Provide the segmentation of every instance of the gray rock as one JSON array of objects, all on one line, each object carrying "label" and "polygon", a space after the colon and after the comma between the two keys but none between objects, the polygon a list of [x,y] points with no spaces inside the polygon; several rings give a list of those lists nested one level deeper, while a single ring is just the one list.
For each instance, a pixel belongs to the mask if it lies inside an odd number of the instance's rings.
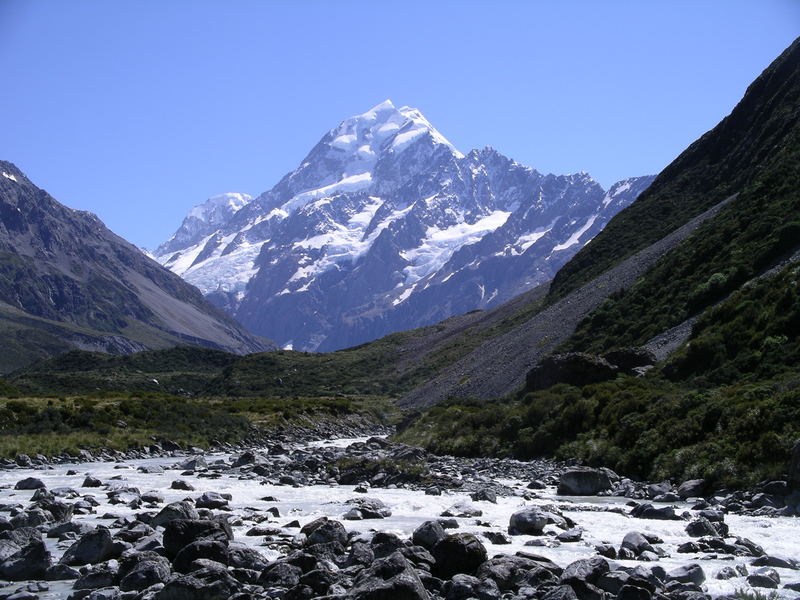
[{"label": "gray rock", "polygon": [[571,385],[582,386],[612,379],[617,375],[617,368],[606,360],[598,356],[579,352],[572,352],[561,354],[554,354],[546,357],[530,370],[526,377],[526,388],[531,391],[544,389],[560,383],[566,383]]},{"label": "gray rock", "polygon": [[301,568],[284,561],[278,561],[270,565],[263,570],[258,582],[261,585],[266,587],[271,586],[290,588],[298,585],[303,572]]},{"label": "gray rock", "polygon": [[497,495],[492,489],[488,488],[483,488],[479,490],[470,494],[470,496],[473,501],[485,501],[493,503],[497,503]]},{"label": "gray rock", "polygon": [[344,527],[340,522],[322,517],[304,526],[300,532],[307,535],[306,545],[323,544],[332,542],[336,542],[344,546],[347,542],[347,533]]},{"label": "gray rock", "polygon": [[188,482],[178,479],[180,480],[175,480],[170,484],[170,489],[182,490],[187,491],[194,491],[195,489],[193,485]]},{"label": "gray rock", "polygon": [[208,559],[228,565],[228,546],[227,542],[221,542],[216,540],[200,539],[185,546],[178,552],[173,561],[173,566],[175,570],[181,573],[189,573],[191,570],[191,563],[197,559]]},{"label": "gray rock", "polygon": [[86,570],[81,569],[81,575],[75,582],[73,587],[77,590],[91,590],[109,587],[114,585],[118,572],[117,566],[110,563],[104,563],[92,567]]},{"label": "gray rock", "polygon": [[196,508],[219,509],[228,508],[229,499],[218,493],[211,491],[206,491],[197,500],[195,504]]},{"label": "gray rock", "polygon": [[12,581],[20,581],[44,578],[52,563],[52,558],[44,543],[40,540],[34,540],[4,560],[0,565],[0,578]]},{"label": "gray rock", "polygon": [[348,513],[353,513],[349,520],[372,519],[380,519],[392,516],[391,510],[379,499],[370,497],[361,497],[349,500],[345,503],[354,507]]},{"label": "gray rock", "polygon": [[719,580],[726,580],[740,576],[735,569],[729,566],[727,566],[722,568],[719,572],[716,573],[715,578]]},{"label": "gray rock", "polygon": [[682,566],[670,571],[667,575],[669,580],[681,583],[691,583],[699,586],[705,581],[706,577],[702,568],[696,563]]},{"label": "gray rock", "polygon": [[607,560],[602,557],[593,557],[586,559],[581,559],[569,564],[564,570],[561,576],[561,584],[573,585],[577,582],[587,582],[592,584],[596,583],[602,575],[609,572],[610,568]]},{"label": "gray rock", "polygon": [[547,514],[539,508],[531,506],[523,509],[512,514],[510,518],[508,531],[512,535],[540,535],[547,523]]},{"label": "gray rock", "polygon": [[17,482],[14,487],[15,490],[32,490],[41,489],[46,487],[44,483],[40,479],[32,477],[28,477]]},{"label": "gray rock", "polygon": [[747,579],[748,584],[752,587],[757,587],[775,589],[777,588],[781,581],[780,576],[774,568],[768,567],[763,567],[758,569],[748,576]]},{"label": "gray rock", "polygon": [[643,552],[648,551],[652,552],[655,550],[652,546],[642,534],[636,531],[627,533],[623,539],[621,546],[622,548],[626,548],[632,551],[636,556]]},{"label": "gray rock", "polygon": [[701,516],[688,523],[685,530],[688,535],[692,537],[702,537],[706,536],[717,537],[718,533],[716,529],[709,520]]},{"label": "gray rock", "polygon": [[572,587],[568,585],[560,585],[551,588],[542,596],[542,600],[578,600],[578,597]]},{"label": "gray rock", "polygon": [[444,529],[438,521],[426,521],[414,530],[412,537],[413,544],[419,545],[429,550],[435,546],[438,542],[446,537]]},{"label": "gray rock", "polygon": [[433,575],[443,579],[448,579],[457,573],[474,574],[476,570],[487,558],[487,552],[485,547],[475,535],[464,533],[450,534],[436,544],[431,551],[436,563],[432,571]]},{"label": "gray rock", "polygon": [[98,528],[85,534],[67,549],[59,562],[71,566],[76,566],[88,564],[95,564],[119,556],[112,538],[110,531],[104,527],[98,527]]},{"label": "gray rock", "polygon": [[192,503],[188,501],[181,501],[166,505],[151,521],[149,524],[153,528],[164,525],[170,521],[176,519],[191,519],[195,520],[199,518],[199,514]]},{"label": "gray rock", "polygon": [[45,573],[45,579],[49,581],[66,580],[74,580],[80,578],[80,573],[76,569],[60,563],[57,563],[48,568]]},{"label": "gray rock", "polygon": [[796,570],[800,569],[800,562],[794,559],[786,557],[773,555],[765,555],[755,559],[751,563],[751,565],[759,567],[770,567]]},{"label": "gray rock", "polygon": [[563,543],[571,543],[580,541],[582,539],[583,529],[576,527],[560,533],[556,537],[557,540]]},{"label": "gray rock", "polygon": [[559,480],[557,492],[559,495],[590,496],[598,494],[600,492],[608,490],[612,487],[612,481],[608,471],[603,469],[597,469],[586,467],[573,467],[563,472]]},{"label": "gray rock", "polygon": [[228,545],[228,567],[262,571],[270,562],[256,549],[246,545],[238,543]]},{"label": "gray rock", "polygon": [[490,579],[483,581],[473,576],[462,574],[457,574],[445,585],[446,593],[445,600],[468,600],[472,599],[483,600],[496,600],[500,598],[501,594],[495,582]]},{"label": "gray rock", "polygon": [[360,573],[356,579],[353,587],[348,593],[347,598],[353,600],[429,600],[429,595],[416,572],[411,565],[400,552],[396,552],[385,558],[376,560],[371,566]]},{"label": "gray rock", "polygon": [[535,588],[544,583],[553,583],[557,581],[556,575],[542,564],[533,559],[519,556],[500,555],[487,560],[478,567],[475,576],[481,580],[490,579],[495,582],[501,591],[509,591],[523,585],[529,585]]},{"label": "gray rock", "polygon": [[168,557],[175,557],[180,550],[191,543],[202,539],[221,542],[227,544],[232,537],[219,521],[194,519],[173,519],[167,523],[164,529],[163,542],[164,549]]},{"label": "gray rock", "polygon": [[674,508],[670,506],[656,508],[651,504],[646,503],[638,505],[632,509],[630,515],[636,518],[660,520],[679,520],[680,518],[675,512]]},{"label": "gray rock", "polygon": [[166,583],[170,576],[171,572],[171,568],[169,562],[166,558],[155,555],[148,555],[146,558],[138,560],[131,560],[129,564],[122,563],[120,570],[120,577],[119,586],[122,591],[142,591],[150,587],[159,583]]},{"label": "gray rock", "polygon": [[693,480],[687,480],[680,485],[677,490],[677,494],[683,499],[695,497],[703,497],[706,490],[706,482],[702,479],[695,479]]}]

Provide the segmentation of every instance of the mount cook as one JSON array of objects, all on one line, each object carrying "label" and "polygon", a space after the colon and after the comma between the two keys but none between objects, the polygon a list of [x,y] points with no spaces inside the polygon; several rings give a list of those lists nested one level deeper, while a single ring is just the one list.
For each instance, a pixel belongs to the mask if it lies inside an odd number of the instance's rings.
[{"label": "mount cook", "polygon": [[559,176],[540,173],[487,148],[462,154],[413,107],[397,108],[388,100],[362,114],[346,120],[326,134],[294,171],[256,199],[244,194],[222,194],[192,209],[174,235],[154,252],[156,259],[191,283],[250,330],[296,350],[329,351],[359,344],[392,332],[433,324],[452,315],[493,306],[548,280],[618,212],[630,204],[654,180],[650,175],[616,182],[607,192],[586,173]]}]

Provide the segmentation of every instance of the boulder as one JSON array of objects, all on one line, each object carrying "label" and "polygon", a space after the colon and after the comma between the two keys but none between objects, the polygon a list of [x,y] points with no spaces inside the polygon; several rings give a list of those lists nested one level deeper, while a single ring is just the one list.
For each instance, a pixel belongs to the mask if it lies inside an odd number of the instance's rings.
[{"label": "boulder", "polygon": [[616,350],[608,353],[603,356],[604,359],[619,369],[619,371],[630,374],[634,374],[636,368],[646,367],[656,364],[656,357],[653,352],[643,347],[632,347]]},{"label": "boulder", "polygon": [[608,562],[604,557],[592,557],[587,559],[581,559],[569,564],[564,570],[561,576],[561,583],[573,586],[579,582],[587,582],[591,584],[595,584],[603,574],[608,573],[610,569]]},{"label": "boulder", "polygon": [[226,600],[235,596],[241,590],[241,585],[229,572],[212,569],[198,569],[190,574],[171,578],[157,595],[155,600]]},{"label": "boulder", "polygon": [[677,494],[683,499],[698,497],[703,497],[706,491],[706,482],[702,479],[695,479],[693,480],[687,480],[680,485],[677,490]]},{"label": "boulder", "polygon": [[497,496],[495,492],[491,489],[487,488],[483,488],[479,490],[470,494],[471,499],[474,501],[484,501],[492,503],[497,503]]},{"label": "boulder", "polygon": [[267,587],[278,587],[291,588],[299,584],[303,571],[299,566],[293,565],[285,561],[278,561],[271,564],[264,569],[259,577],[258,584]]},{"label": "boulder", "polygon": [[239,543],[234,543],[229,545],[228,550],[228,566],[234,568],[261,571],[268,566],[269,562],[258,550],[249,546]]},{"label": "boulder", "polygon": [[228,507],[229,499],[219,493],[212,491],[207,491],[200,496],[195,503],[196,508],[217,509],[227,509]]},{"label": "boulder", "polygon": [[413,567],[400,552],[395,552],[385,558],[376,560],[370,567],[362,571],[357,577],[352,588],[347,595],[348,599],[360,600],[429,600],[430,597]]},{"label": "boulder", "polygon": [[178,552],[173,561],[173,566],[175,570],[181,573],[188,573],[192,570],[191,567],[192,562],[198,559],[208,559],[228,565],[228,543],[214,540],[200,539],[185,546]]},{"label": "boulder", "polygon": [[635,506],[631,511],[631,516],[636,518],[660,520],[679,520],[680,518],[675,512],[674,508],[670,506],[656,508],[651,504],[646,503]]},{"label": "boulder", "polygon": [[80,576],[79,571],[64,564],[58,563],[53,565],[46,570],[44,578],[48,581],[69,580],[77,580]]},{"label": "boulder", "polygon": [[477,569],[487,558],[487,552],[485,547],[475,535],[464,533],[450,534],[436,544],[431,551],[436,563],[432,571],[433,575],[442,579],[448,579],[459,573],[474,574]]},{"label": "boulder", "polygon": [[302,528],[301,532],[307,535],[306,545],[324,544],[332,542],[336,542],[344,546],[347,542],[347,533],[344,527],[340,522],[324,517],[313,521]]},{"label": "boulder", "polygon": [[557,581],[557,577],[548,569],[535,560],[518,556],[498,555],[482,563],[474,575],[481,580],[489,579],[495,582],[501,591],[509,591],[523,585],[528,585],[532,587],[536,587],[544,583],[553,583]]},{"label": "boulder", "polygon": [[691,583],[699,586],[705,581],[706,577],[702,568],[696,563],[682,566],[670,571],[667,575],[669,580],[681,583]]},{"label": "boulder", "polygon": [[748,576],[747,579],[748,584],[752,587],[767,588],[776,590],[781,581],[780,576],[775,569],[768,567],[763,567],[758,569]]},{"label": "boulder", "polygon": [[751,566],[781,568],[795,570],[800,569],[800,561],[789,557],[773,555],[764,555],[757,558],[751,562]]},{"label": "boulder", "polygon": [[366,497],[362,497],[349,500],[345,503],[353,507],[346,514],[343,518],[347,520],[376,519],[383,519],[392,515],[391,510],[380,500],[376,498]]},{"label": "boulder", "polygon": [[148,524],[153,528],[164,525],[170,521],[176,519],[184,519],[195,520],[199,518],[199,514],[192,503],[188,501],[181,501],[166,505]]},{"label": "boulder", "polygon": [[444,529],[438,521],[426,521],[414,530],[412,536],[412,540],[414,544],[421,546],[429,550],[433,548],[438,542],[446,537]]},{"label": "boulder", "polygon": [[104,527],[99,527],[94,530],[87,533],[82,536],[66,550],[60,561],[62,563],[71,566],[78,566],[88,564],[96,564],[104,561],[119,555],[118,548],[112,538],[110,531]]},{"label": "boulder", "polygon": [[572,587],[568,585],[560,585],[551,588],[542,596],[542,600],[578,600],[578,597]]},{"label": "boulder", "polygon": [[404,542],[400,537],[393,533],[380,531],[375,533],[370,543],[371,548],[374,554],[375,558],[383,558],[404,547]]},{"label": "boulder", "polygon": [[181,549],[193,542],[202,539],[222,542],[227,544],[232,537],[224,528],[220,522],[215,520],[183,519],[173,519],[167,523],[164,529],[163,544],[165,552],[168,557],[175,557]]},{"label": "boulder", "polygon": [[40,479],[32,477],[28,477],[17,482],[14,487],[15,490],[34,490],[38,489],[45,488],[45,485]]},{"label": "boulder", "polygon": [[491,580],[481,580],[473,576],[462,574],[456,574],[451,581],[446,583],[443,589],[446,593],[445,600],[498,600],[501,596],[500,591],[495,582]]},{"label": "boulder", "polygon": [[516,512],[510,517],[508,530],[511,535],[541,535],[548,520],[547,515],[544,511],[537,507],[531,506]]},{"label": "boulder", "polygon": [[607,470],[603,469],[597,469],[586,467],[573,467],[563,472],[560,478],[557,491],[558,495],[589,496],[596,495],[600,492],[608,490],[612,487],[612,480]]},{"label": "boulder", "polygon": [[93,590],[113,586],[117,578],[118,570],[116,564],[108,562],[99,564],[87,569],[81,569],[81,575],[75,582],[73,586],[75,590]]},{"label": "boulder", "polygon": [[119,576],[119,586],[122,591],[142,591],[153,585],[164,583],[170,578],[171,568],[169,561],[165,558],[151,553],[145,553],[144,558],[134,555],[126,562],[121,562]]},{"label": "boulder", "polygon": [[697,537],[697,538],[706,536],[717,537],[718,535],[717,529],[714,526],[709,520],[701,516],[688,523],[685,529],[687,534],[691,537]]},{"label": "boulder", "polygon": [[588,385],[612,379],[617,376],[618,368],[599,356],[577,352],[570,353],[550,355],[530,370],[526,377],[526,387],[528,391],[545,389],[557,384],[562,383],[578,386]]},{"label": "boulder", "polygon": [[52,558],[43,541],[39,540],[34,540],[4,560],[0,565],[0,578],[10,581],[20,581],[44,578],[52,563]]},{"label": "boulder", "polygon": [[182,490],[187,491],[194,491],[195,489],[193,485],[183,480],[178,479],[173,481],[170,486],[170,489]]},{"label": "boulder", "polygon": [[635,532],[630,532],[625,535],[621,544],[621,548],[630,550],[637,556],[645,551],[654,552],[654,548],[652,546],[642,534],[634,531]]}]

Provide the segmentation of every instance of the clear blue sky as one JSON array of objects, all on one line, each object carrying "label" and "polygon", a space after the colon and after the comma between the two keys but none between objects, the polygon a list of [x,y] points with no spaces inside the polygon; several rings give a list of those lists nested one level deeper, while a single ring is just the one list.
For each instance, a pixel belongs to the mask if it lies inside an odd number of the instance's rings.
[{"label": "clear blue sky", "polygon": [[138,245],[153,248],[172,234],[190,207],[219,192],[236,191],[259,195],[292,169],[329,128],[383,100],[415,106],[462,151],[488,145],[539,171],[561,173],[587,171],[605,186],[627,176],[658,172],[691,142],[729,113],[748,85],[800,32],[800,2],[796,0],[482,2],[446,0],[421,2],[325,1],[80,0],[0,0],[0,158],[12,161],[65,205],[97,213],[113,230]]}]

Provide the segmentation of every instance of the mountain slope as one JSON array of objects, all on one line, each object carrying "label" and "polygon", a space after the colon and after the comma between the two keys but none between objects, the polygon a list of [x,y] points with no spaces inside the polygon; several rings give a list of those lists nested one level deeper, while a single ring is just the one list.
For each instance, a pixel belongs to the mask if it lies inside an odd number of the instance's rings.
[{"label": "mountain slope", "polygon": [[654,183],[641,197],[637,203],[622,213],[599,235],[576,255],[555,277],[551,291],[552,297],[560,297],[582,285],[617,262],[658,239],[725,198],[761,181],[774,187],[780,183],[766,181],[763,169],[781,164],[796,166],[796,158],[785,154],[796,152],[798,145],[798,124],[800,120],[800,87],[797,82],[800,65],[800,49],[796,40],[748,88],[744,96],[729,116],[691,145],[672,163],[659,174]]},{"label": "mountain slope", "polygon": [[272,189],[233,213],[217,230],[197,227],[194,236],[185,236],[188,218],[173,238],[156,252],[159,261],[195,284],[212,300],[254,331],[295,349],[327,351],[362,343],[393,331],[428,325],[458,313],[495,306],[548,279],[618,211],[631,203],[653,178],[633,178],[614,185],[607,193],[585,173],[567,176],[542,175],[488,148],[462,155],[415,108],[396,108],[388,101],[347,120],[326,134],[296,169]]},{"label": "mountain slope", "polygon": [[237,352],[248,352],[266,349],[265,343],[244,331],[237,323],[207,302],[198,291],[107,229],[95,215],[67,208],[30,182],[21,171],[9,162],[0,161],[0,331],[13,351],[4,353],[1,369],[7,371],[38,358],[71,348],[95,349],[118,353],[183,344],[199,344]]},{"label": "mountain slope", "polygon": [[[709,202],[702,193],[732,192],[704,222],[633,281],[620,286],[581,322],[575,332],[552,349],[602,354],[643,344],[663,350],[659,362],[641,377],[629,372],[605,372],[605,379],[585,386],[569,376],[555,376],[549,380],[561,382],[544,389],[534,377],[517,393],[492,403],[443,403],[420,416],[401,437],[440,452],[471,455],[502,454],[526,457],[549,455],[581,459],[649,480],[706,478],[708,485],[739,486],[785,478],[791,452],[800,434],[800,372],[797,365],[800,340],[800,118],[800,43],[798,39],[753,83],[729,117],[695,144],[657,178],[643,198],[621,213],[557,277],[538,317],[578,298],[580,294],[613,290],[608,279],[643,250],[619,262],[608,258],[618,238],[644,243],[663,232],[662,223],[639,230],[640,203],[675,223]],[[594,256],[598,267],[587,268],[585,261]],[[547,341],[531,338],[531,346]],[[596,277],[597,270],[615,264]]]}]

